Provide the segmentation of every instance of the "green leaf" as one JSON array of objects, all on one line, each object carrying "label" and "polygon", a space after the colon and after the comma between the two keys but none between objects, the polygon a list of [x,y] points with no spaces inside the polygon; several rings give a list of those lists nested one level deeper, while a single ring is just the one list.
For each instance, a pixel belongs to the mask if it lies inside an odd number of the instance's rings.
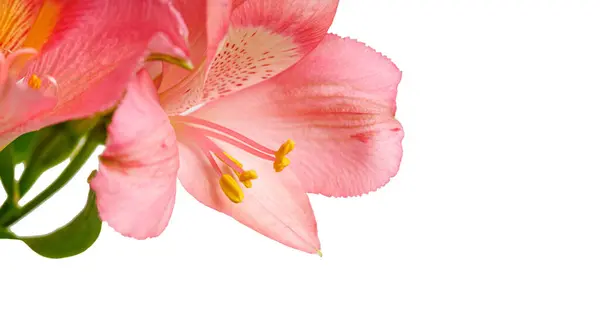
[{"label": "green leaf", "polygon": [[7,196],[6,200],[4,202],[0,207],[0,222],[5,215],[11,212],[15,208],[20,197],[18,184],[15,179],[14,170],[14,155],[12,146],[8,144],[0,153],[0,180]]},{"label": "green leaf", "polygon": [[81,134],[70,131],[67,123],[61,123],[37,132],[37,144],[28,151],[29,153],[25,161],[26,165],[22,175],[19,181],[19,193],[24,196],[30,189],[38,178],[46,171],[61,163],[69,158],[79,144],[82,138]]},{"label": "green leaf", "polygon": [[11,199],[14,194],[15,189],[14,166],[14,160],[13,156],[12,147],[9,145],[3,149],[0,153],[0,179],[8,197]]},{"label": "green leaf", "polygon": [[7,229],[3,228],[0,228],[0,239],[18,239],[12,232]]},{"label": "green leaf", "polygon": [[28,161],[32,151],[37,144],[41,135],[47,129],[42,129],[44,130],[35,131],[23,134],[11,143],[13,150],[14,164],[25,163]]},{"label": "green leaf", "polygon": [[44,171],[45,171],[55,166],[68,159],[78,145],[82,137],[83,136],[75,135],[69,131],[64,124],[56,124],[49,132],[44,142],[40,142],[37,149],[34,151],[35,159],[31,159],[32,164],[35,162]]},{"label": "green leaf", "polygon": [[49,234],[31,237],[19,237],[19,239],[26,243],[31,249],[40,255],[49,258],[62,258],[69,257],[80,254],[89,248],[97,239],[101,231],[102,223],[99,217],[96,202],[96,195],[90,188],[89,192],[87,202],[84,208],[71,222]]},{"label": "green leaf", "polygon": [[[32,154],[35,149],[39,149],[38,145],[42,145],[45,149],[55,146],[61,147],[62,154],[57,157],[55,154],[50,154],[42,153],[44,157],[42,166],[51,167],[65,160],[73,149],[84,135],[94,126],[98,123],[100,117],[96,116],[91,118],[78,120],[74,120],[61,123],[35,131],[23,134],[11,143],[13,150],[14,164],[24,163],[27,165],[32,158],[36,159]],[[59,140],[54,138],[59,135]]]}]

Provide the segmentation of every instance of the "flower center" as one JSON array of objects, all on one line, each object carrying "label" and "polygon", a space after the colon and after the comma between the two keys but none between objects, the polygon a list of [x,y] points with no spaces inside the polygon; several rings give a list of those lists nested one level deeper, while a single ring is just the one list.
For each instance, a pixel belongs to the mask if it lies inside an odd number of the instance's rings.
[{"label": "flower center", "polygon": [[[6,51],[6,56],[2,53],[0,53],[0,98],[2,98],[5,83],[10,80],[9,77],[15,78],[18,73],[19,66],[15,65],[20,59],[27,58],[38,53],[34,48],[22,48],[13,52],[9,51]],[[43,75],[44,80],[35,74],[31,74],[28,79],[22,78],[17,81],[17,84],[26,83],[28,87],[34,90],[40,90],[44,83],[42,82],[46,81],[49,88],[44,88],[44,94],[52,96],[56,96],[58,86],[56,81],[52,76]]]},{"label": "flower center", "polygon": [[[234,203],[239,203],[243,201],[244,195],[238,181],[247,188],[252,188],[252,180],[258,179],[258,175],[255,170],[245,170],[242,163],[221,149],[215,142],[215,140],[227,143],[255,156],[264,160],[273,162],[273,167],[276,172],[280,172],[290,164],[290,160],[286,157],[294,148],[295,144],[293,140],[288,140],[282,144],[278,150],[273,150],[231,129],[209,121],[189,116],[174,116],[170,118],[176,129],[181,125],[185,125],[185,131],[193,133],[196,140],[192,141],[186,141],[186,146],[204,154],[211,165],[220,178],[219,183],[222,190],[227,197]],[[216,161],[217,159],[230,168],[237,177],[237,180],[230,174],[223,172]]]}]

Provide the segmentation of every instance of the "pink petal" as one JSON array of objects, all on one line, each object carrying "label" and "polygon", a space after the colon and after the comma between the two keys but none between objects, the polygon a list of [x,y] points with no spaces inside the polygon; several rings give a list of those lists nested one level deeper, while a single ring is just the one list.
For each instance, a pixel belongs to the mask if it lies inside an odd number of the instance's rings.
[{"label": "pink petal", "polygon": [[171,215],[175,198],[177,172],[179,165],[176,137],[167,117],[157,102],[156,91],[150,77],[145,71],[141,71],[137,78],[129,85],[128,92],[116,111],[108,128],[108,136],[105,149],[102,155],[98,174],[92,181],[91,186],[97,194],[97,201],[100,217],[116,230],[124,235],[140,239],[158,236],[166,227]]},{"label": "pink petal", "polygon": [[[176,88],[169,90],[163,97],[163,105],[169,114],[181,113],[200,106],[205,103],[251,86],[276,75],[294,64],[319,44],[332,22],[338,4],[338,0],[320,0],[308,1],[286,0],[247,0],[233,10],[227,34],[219,45],[216,56],[212,57],[212,45],[208,45],[207,70],[206,75],[198,74]],[[219,31],[214,32],[216,38],[221,38],[222,23],[218,26]]]},{"label": "pink petal", "polygon": [[43,46],[40,55],[29,64],[23,74],[27,78],[32,74],[54,77],[58,84],[59,104],[51,115],[44,116],[45,123],[55,123],[70,119],[83,117],[112,108],[122,95],[127,84],[147,54],[148,50],[185,58],[187,51],[185,39],[187,31],[181,17],[167,1],[157,0],[138,0],[134,1],[112,0],[80,0],[76,1],[56,0],[60,5],[60,16],[48,40]]},{"label": "pink petal", "polygon": [[[253,187],[248,189],[242,187],[244,192],[244,200],[238,204],[232,203],[223,193],[219,185],[219,177],[199,148],[197,143],[204,139],[186,128],[176,130],[180,141],[180,158],[181,168],[179,172],[179,178],[184,188],[200,202],[218,211],[226,214],[254,230],[272,239],[290,247],[309,253],[316,253],[320,248],[315,218],[307,196],[303,191],[300,184],[291,171],[279,173],[274,173],[271,163],[253,158],[229,146],[221,145],[227,153],[235,157],[248,169],[255,169],[258,173],[258,179],[253,181]],[[221,166],[222,172],[228,172],[228,168]]]},{"label": "pink petal", "polygon": [[175,7],[181,14],[189,29],[189,33],[190,53],[194,64],[199,65],[207,54],[214,56],[217,47],[225,35],[229,25],[230,15],[233,8],[238,6],[243,1],[235,0],[175,0],[173,3]]},{"label": "pink petal", "polygon": [[163,75],[163,79],[159,91],[166,90],[174,86],[186,78],[191,79],[202,76],[206,71],[202,65],[205,58],[211,59],[214,57],[219,44],[222,40],[226,33],[229,25],[230,15],[233,8],[238,6],[244,1],[236,0],[175,0],[173,3],[175,7],[181,14],[189,29],[189,37],[190,53],[192,62],[196,67],[193,72],[186,70],[174,65],[166,65]]},{"label": "pink petal", "polygon": [[273,149],[289,138],[295,140],[297,146],[289,156],[291,163],[290,167],[296,174],[306,191],[331,196],[354,196],[375,190],[384,185],[397,173],[402,155],[402,141],[404,134],[402,127],[394,117],[397,88],[402,74],[390,60],[359,42],[330,35],[315,50],[293,67],[268,82],[229,96],[203,107],[193,114],[194,117],[207,119],[237,131]]}]

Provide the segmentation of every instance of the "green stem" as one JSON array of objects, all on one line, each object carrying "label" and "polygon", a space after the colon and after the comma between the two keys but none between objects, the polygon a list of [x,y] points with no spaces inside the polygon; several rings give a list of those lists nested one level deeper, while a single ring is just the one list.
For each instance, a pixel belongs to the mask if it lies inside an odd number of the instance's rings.
[{"label": "green stem", "polygon": [[102,133],[99,133],[100,128],[96,128],[91,132],[86,141],[74,158],[69,163],[65,169],[51,185],[26,204],[21,208],[14,210],[10,213],[5,215],[0,221],[0,226],[7,228],[9,227],[24,217],[30,212],[53,195],[69,182],[87,161],[89,157],[93,154],[98,145],[102,143],[101,137]]}]

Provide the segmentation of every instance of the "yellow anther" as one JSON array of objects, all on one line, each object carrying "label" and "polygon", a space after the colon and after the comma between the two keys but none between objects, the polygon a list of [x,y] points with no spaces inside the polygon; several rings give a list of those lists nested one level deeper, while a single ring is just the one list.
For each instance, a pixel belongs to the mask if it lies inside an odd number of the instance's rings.
[{"label": "yellow anther", "polygon": [[293,150],[295,146],[295,142],[293,140],[289,139],[287,141],[280,146],[279,150],[275,153],[275,157],[278,159],[282,159],[283,158]]},{"label": "yellow anther", "polygon": [[258,177],[258,176],[255,170],[248,170],[250,171],[245,171],[239,175],[239,180],[243,182],[243,181],[247,181],[257,179]]},{"label": "yellow anther", "polygon": [[323,254],[321,250],[317,250],[316,253],[319,257],[323,257]]},{"label": "yellow anther", "polygon": [[224,193],[231,201],[235,203],[239,203],[243,201],[244,197],[243,191],[237,182],[232,176],[228,174],[223,174],[219,181],[221,188]]},{"label": "yellow anther", "polygon": [[286,157],[285,156],[291,152],[294,148],[295,147],[295,143],[293,140],[289,139],[286,142],[281,145],[279,149],[275,153],[275,160],[273,164],[273,166],[276,172],[280,172],[286,167],[290,164],[290,160]]},{"label": "yellow anther", "polygon": [[[242,173],[235,171],[235,173],[238,177],[238,178],[246,188],[252,188],[252,182],[250,181],[258,178],[257,172],[253,170],[248,170],[250,171],[245,171]],[[228,157],[234,163],[241,168],[243,168],[243,166],[239,161],[228,154],[224,152],[224,155]]]},{"label": "yellow anther", "polygon": [[33,74],[28,81],[28,85],[33,89],[38,90],[36,89],[40,89],[42,82],[40,78],[37,75]]},{"label": "yellow anther", "polygon": [[251,188],[252,186],[252,182],[250,181],[258,178],[258,176],[255,170],[251,170],[249,171],[245,171],[242,173],[236,173],[240,182],[242,182],[246,188]]},{"label": "yellow anther", "polygon": [[273,164],[273,168],[274,168],[276,172],[280,172],[286,167],[290,164],[290,160],[286,157],[281,158],[283,159],[277,159]]},{"label": "yellow anther", "polygon": [[252,188],[252,182],[249,180],[245,181],[241,181],[243,185],[247,188]]},{"label": "yellow anther", "polygon": [[252,186],[252,182],[250,181],[258,178],[258,176],[255,170],[248,170],[250,171],[245,171],[242,173],[237,173],[238,177],[239,180],[243,183],[246,188],[251,188]]}]

